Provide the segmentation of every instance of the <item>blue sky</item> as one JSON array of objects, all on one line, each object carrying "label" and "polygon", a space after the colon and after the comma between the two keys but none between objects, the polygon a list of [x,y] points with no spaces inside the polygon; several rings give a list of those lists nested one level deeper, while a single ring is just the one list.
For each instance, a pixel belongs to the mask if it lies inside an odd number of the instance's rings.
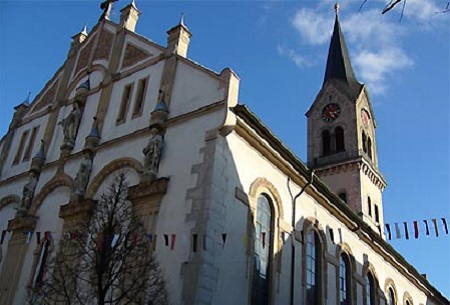
[{"label": "blue sky", "polygon": [[[401,6],[386,15],[379,14],[386,1],[368,0],[360,12],[360,0],[341,1],[340,20],[358,80],[367,84],[378,125],[377,137],[380,168],[388,183],[383,199],[385,222],[391,223],[420,220],[445,217],[450,220],[449,193],[449,100],[450,15],[434,13],[445,6],[446,0],[408,0],[403,20],[399,22]],[[166,42],[166,31],[178,22],[182,11],[185,15],[185,22],[193,34],[188,54],[190,58],[216,71],[230,66],[241,77],[240,102],[248,105],[302,160],[306,160],[306,120],[304,115],[322,85],[329,41],[334,19],[333,0],[300,1],[135,1],[142,13],[136,32],[164,46]],[[65,60],[72,36],[80,31],[85,24],[91,30],[100,16],[99,1],[10,1],[0,0],[0,135],[5,135],[15,106],[22,102],[30,90],[32,100]],[[442,235],[438,237],[421,237],[417,240],[392,239],[391,243],[421,273],[427,273],[429,279],[445,296],[450,297],[450,235]],[[118,20],[119,10],[128,3],[121,0],[115,4],[112,20]]]}]

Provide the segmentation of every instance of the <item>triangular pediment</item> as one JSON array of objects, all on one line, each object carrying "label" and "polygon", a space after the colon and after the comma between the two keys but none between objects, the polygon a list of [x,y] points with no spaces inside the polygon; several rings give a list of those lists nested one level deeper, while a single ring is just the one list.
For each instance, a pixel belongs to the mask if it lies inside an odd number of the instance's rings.
[{"label": "triangular pediment", "polygon": [[124,56],[122,62],[121,69],[125,68],[130,67],[139,62],[153,56],[153,54],[137,46],[130,43],[128,43],[125,48]]}]

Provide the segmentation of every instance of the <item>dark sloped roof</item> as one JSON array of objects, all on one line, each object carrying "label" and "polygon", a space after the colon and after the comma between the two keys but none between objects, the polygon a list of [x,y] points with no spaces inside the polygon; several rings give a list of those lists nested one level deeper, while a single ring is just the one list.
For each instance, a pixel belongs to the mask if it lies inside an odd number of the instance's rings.
[{"label": "dark sloped roof", "polygon": [[362,86],[357,80],[353,70],[347,48],[345,41],[344,36],[341,29],[338,15],[336,15],[335,23],[333,33],[330,44],[326,68],[324,80],[323,85],[330,79],[336,79],[341,81],[348,85],[350,90],[353,94],[351,95],[357,95],[361,90]]}]

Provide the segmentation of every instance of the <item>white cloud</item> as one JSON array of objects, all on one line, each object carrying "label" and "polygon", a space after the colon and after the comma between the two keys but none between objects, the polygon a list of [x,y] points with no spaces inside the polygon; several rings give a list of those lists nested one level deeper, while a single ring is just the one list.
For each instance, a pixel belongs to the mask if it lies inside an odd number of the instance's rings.
[{"label": "white cloud", "polygon": [[316,45],[320,45],[328,41],[329,41],[332,27],[332,20],[328,17],[327,19],[324,14],[320,14],[310,9],[302,9],[297,11],[292,21],[292,23],[295,28],[300,34],[302,39],[308,44]]},{"label": "white cloud", "polygon": [[413,61],[400,49],[394,47],[392,48],[387,48],[383,49],[378,52],[372,52],[368,50],[364,50],[357,55],[353,62],[354,62],[359,69],[361,78],[367,82],[370,91],[376,94],[381,94],[385,91],[390,82],[390,77],[393,77],[397,71],[413,65]]},{"label": "white cloud", "polygon": [[[385,1],[379,0],[379,8],[364,7],[360,12],[356,11],[361,1],[352,1],[353,5],[340,10],[340,20],[355,71],[359,80],[367,84],[370,91],[376,94],[381,94],[388,88],[392,77],[396,77],[399,71],[413,65],[413,61],[402,48],[402,41],[407,35],[407,28],[391,18],[387,18],[380,13]],[[291,23],[300,36],[301,47],[311,47],[314,54],[323,54],[327,49],[331,36],[334,21],[329,0],[321,0],[314,9],[302,8],[295,13]],[[306,61],[304,57],[299,55],[294,48],[279,47],[278,53],[289,58],[298,66],[302,68],[309,67],[315,62],[322,62],[323,58]],[[415,9],[415,5],[419,2],[428,2],[421,0],[408,0],[407,6],[411,4],[411,10]],[[433,11],[434,5],[424,5],[426,10]]]},{"label": "white cloud", "polygon": [[292,60],[296,65],[297,66],[301,68],[305,67],[309,67],[313,66],[313,63],[311,59],[308,59],[297,52],[295,50],[278,45],[277,50],[279,55],[284,56]]}]

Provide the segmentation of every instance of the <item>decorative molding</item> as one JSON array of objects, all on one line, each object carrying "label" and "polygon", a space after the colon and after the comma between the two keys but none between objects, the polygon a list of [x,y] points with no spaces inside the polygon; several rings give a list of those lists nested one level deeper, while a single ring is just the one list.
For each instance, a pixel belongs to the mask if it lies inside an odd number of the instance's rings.
[{"label": "decorative molding", "polygon": [[13,219],[8,222],[8,230],[15,231],[25,231],[34,230],[36,226],[38,218],[30,215],[26,215],[26,216],[17,217]]},{"label": "decorative molding", "polygon": [[29,215],[35,215],[37,211],[46,197],[53,191],[57,188],[65,186],[72,190],[73,186],[73,179],[65,173],[61,172],[57,172],[55,176],[44,185],[41,189],[39,193],[34,199],[28,212]]},{"label": "decorative molding", "polygon": [[21,202],[21,198],[17,195],[8,195],[0,199],[0,211],[5,207],[9,205],[9,204],[16,203],[17,203],[19,206]]},{"label": "decorative molding", "polygon": [[142,172],[142,164],[135,159],[127,157],[123,158],[119,158],[109,163],[105,166],[102,169],[92,180],[86,191],[85,198],[93,198],[101,184],[109,175],[118,170],[124,168],[128,167],[134,169],[138,173]]},{"label": "decorative molding", "polygon": [[361,158],[359,159],[344,163],[331,165],[324,168],[318,169],[315,171],[318,176],[327,176],[339,174],[350,171],[359,170],[367,176],[372,182],[376,186],[382,191],[383,191],[386,186],[386,183],[382,177],[369,165]]},{"label": "decorative molding", "polygon": [[277,209],[275,216],[284,219],[284,212],[282,203],[281,198],[278,191],[274,185],[269,181],[265,178],[259,176],[251,185],[249,191],[249,195],[253,200],[250,201],[252,205],[250,205],[252,209],[256,209],[256,204],[257,196],[262,193],[266,193],[273,198],[274,203]]},{"label": "decorative molding", "polygon": [[132,200],[139,199],[143,197],[162,195],[166,194],[169,180],[170,179],[166,177],[162,177],[155,180],[151,181],[140,182],[139,184],[129,187],[128,197]]},{"label": "decorative molding", "polygon": [[65,223],[69,221],[77,218],[82,219],[89,220],[92,214],[96,204],[95,200],[89,199],[79,200],[81,201],[75,200],[70,202],[70,203],[60,206],[59,217],[64,219]]}]

